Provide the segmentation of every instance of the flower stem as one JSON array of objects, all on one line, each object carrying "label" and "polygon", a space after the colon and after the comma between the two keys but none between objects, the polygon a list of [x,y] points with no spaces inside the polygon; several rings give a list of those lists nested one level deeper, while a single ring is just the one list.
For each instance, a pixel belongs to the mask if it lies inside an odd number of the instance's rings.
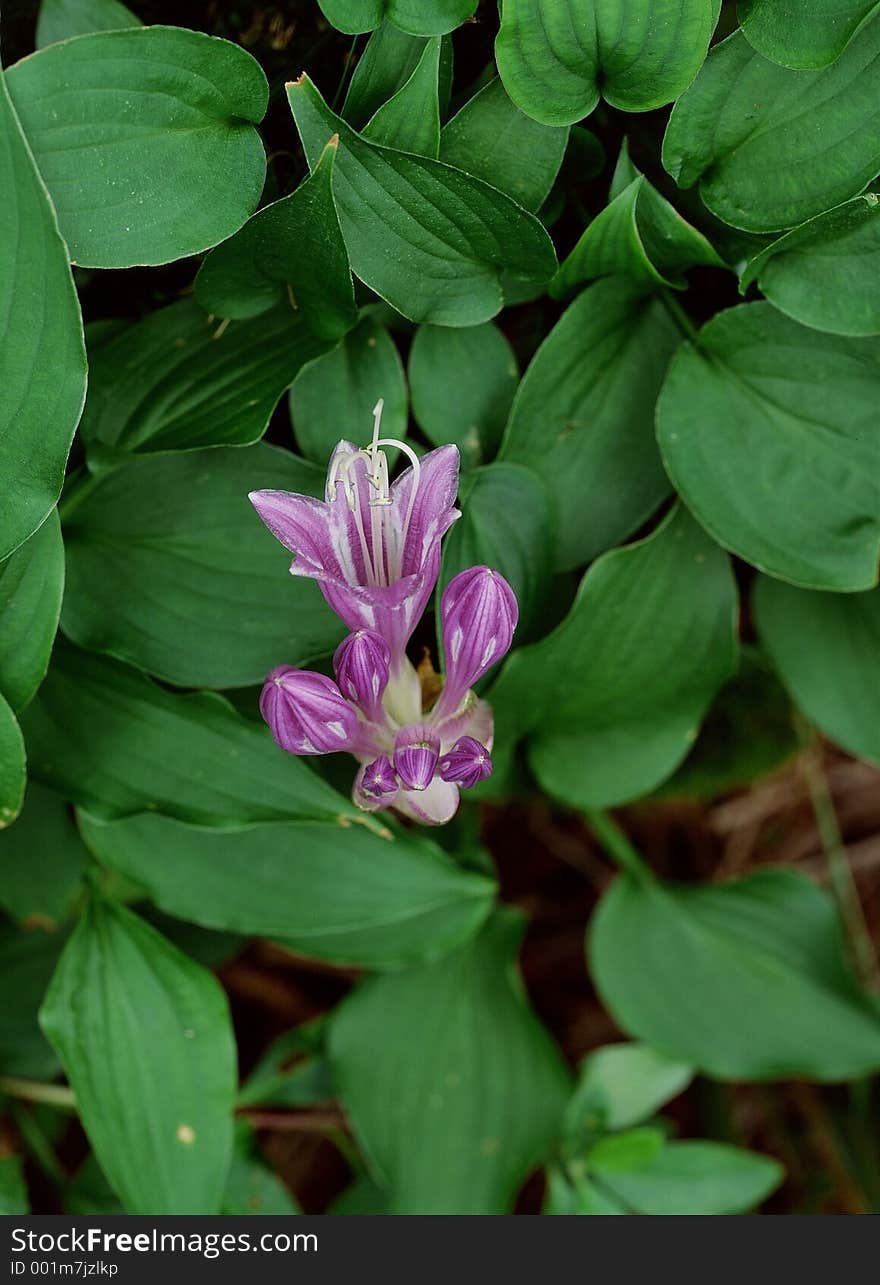
[{"label": "flower stem", "polygon": [[600,809],[584,809],[584,817],[588,826],[603,848],[623,871],[642,882],[654,879],[650,869],[623,831],[608,813]]},{"label": "flower stem", "polygon": [[75,1109],[76,1101],[73,1089],[63,1085],[49,1084],[17,1077],[0,1076],[0,1095],[5,1095],[27,1101],[44,1104],[71,1110]]}]

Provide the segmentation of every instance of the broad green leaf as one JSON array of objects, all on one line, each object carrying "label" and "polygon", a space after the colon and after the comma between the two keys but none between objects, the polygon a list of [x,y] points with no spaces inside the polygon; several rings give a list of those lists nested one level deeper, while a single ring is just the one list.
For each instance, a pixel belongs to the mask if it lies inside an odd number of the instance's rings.
[{"label": "broad green leaf", "polygon": [[142,25],[140,19],[118,0],[41,0],[36,31],[36,45],[38,49],[50,44],[76,36],[102,31],[130,28]]},{"label": "broad green leaf", "polygon": [[23,717],[32,775],[96,815],[111,818],[153,809],[197,824],[232,825],[266,820],[359,818],[364,816],[320,779],[302,760],[286,754],[273,741],[267,729],[239,716],[223,698],[213,693],[175,694],[125,665],[66,646],[57,646],[47,679]]},{"label": "broad green leaf", "polygon": [[0,559],[6,558],[39,527],[54,506],[61,489],[67,457],[86,393],[86,366],[81,316],[64,245],[53,210],[7,92],[7,76],[0,74],[0,265],[0,380],[3,390],[0,406],[0,475],[3,479],[3,497],[0,506]]},{"label": "broad green leaf", "polygon": [[22,811],[14,825],[0,833],[0,905],[13,919],[53,930],[57,922],[68,915],[79,892],[88,854],[77,831],[69,805],[58,795],[34,781],[29,781]]},{"label": "broad green leaf", "polygon": [[474,325],[496,315],[503,303],[500,276],[544,284],[555,270],[555,255],[549,237],[540,222],[502,193],[471,176],[432,159],[394,151],[363,140],[327,108],[311,81],[304,75],[288,87],[288,97],[309,162],[313,166],[331,134],[340,134],[334,182],[341,224],[353,270],[360,279],[405,316],[415,321],[460,326]]},{"label": "broad green leaf", "polygon": [[529,690],[531,737],[528,754],[534,772],[547,793],[575,807],[605,807],[635,798],[662,782],[683,759],[714,696],[736,664],[736,589],[727,557],[704,534],[683,508],[677,507],[648,539],[604,555],[586,573],[570,614],[548,638],[524,652],[518,671],[519,691]]},{"label": "broad green leaf", "polygon": [[332,26],[346,34],[356,34],[374,30],[385,18],[405,32],[415,35],[432,36],[446,33],[459,26],[471,16],[477,6],[477,0],[319,0],[320,8]]},{"label": "broad green leaf", "polygon": [[368,441],[372,432],[373,410],[380,397],[384,400],[382,423],[383,435],[402,439],[406,435],[408,411],[407,391],[403,367],[395,344],[387,330],[367,310],[359,323],[333,350],[307,366],[297,377],[290,392],[290,408],[296,442],[305,456],[325,468],[334,449],[341,437],[359,443]]},{"label": "broad green leaf", "polygon": [[362,130],[363,137],[389,148],[435,158],[438,154],[440,139],[439,77],[441,41],[439,36],[428,40],[410,76],[396,93],[379,108]]},{"label": "broad green leaf", "polygon": [[870,193],[857,197],[804,223],[778,239],[747,263],[741,277],[741,293],[755,280],[766,297],[778,309],[803,324],[825,332],[853,336],[880,335],[880,294],[876,287],[880,265],[880,197]]},{"label": "broad green leaf", "polygon": [[288,452],[261,443],[247,448],[136,457],[101,480],[64,523],[68,580],[62,616],[63,631],[81,647],[107,653],[180,686],[222,688],[261,683],[271,667],[282,662],[301,666],[333,650],[344,631],[314,582],[289,576],[290,555],[265,528],[248,500],[248,491],[269,488],[309,494],[323,493],[324,473]]},{"label": "broad green leaf", "polygon": [[[407,82],[418,64],[427,43],[426,38],[409,35],[385,20],[373,32],[353,71],[341,112],[342,118],[356,130],[361,130],[382,105],[394,96]],[[448,98],[451,78],[451,57],[445,56],[449,41],[443,41],[440,72],[441,82],[441,100]]]},{"label": "broad green leaf", "polygon": [[630,1128],[649,1118],[686,1088],[693,1077],[694,1069],[688,1064],[668,1058],[645,1044],[625,1043],[604,1046],[589,1054],[581,1065],[577,1084],[565,1117],[566,1136],[574,1144],[585,1135]]},{"label": "broad green leaf", "polygon": [[459,572],[476,565],[487,565],[501,572],[510,583],[518,599],[520,614],[518,629],[520,638],[539,622],[546,611],[552,586],[551,573],[553,542],[552,512],[544,481],[533,472],[518,465],[498,463],[480,468],[462,481],[459,498],[462,516],[445,537],[439,591]]},{"label": "broad green leaf", "polygon": [[806,587],[858,591],[876,584],[880,531],[880,437],[876,434],[877,395],[880,384],[880,340],[840,339],[798,325],[765,303],[745,304],[716,315],[673,359],[657,407],[657,437],[668,474],[685,503],[720,544],[770,574]]},{"label": "broad green leaf", "polygon": [[26,780],[25,747],[19,725],[14,713],[4,697],[0,693],[0,832],[14,821],[22,806]]},{"label": "broad green leaf", "polygon": [[499,73],[512,100],[532,118],[550,125],[568,125],[591,113],[603,96],[612,106],[630,112],[648,111],[672,101],[691,83],[703,60],[719,14],[719,0],[503,0],[501,25],[495,49]]},{"label": "broad green leaf", "polygon": [[725,1144],[699,1141],[675,1141],[666,1144],[645,1165],[624,1171],[609,1168],[591,1156],[588,1160],[605,1189],[633,1214],[660,1215],[729,1215],[747,1212],[767,1197],[783,1180],[784,1172],[776,1160]]},{"label": "broad green leaf", "polygon": [[76,1097],[79,1115],[103,1171],[130,1214],[218,1213],[231,1154],[233,1108],[236,1085],[236,1049],[225,995],[215,978],[124,907],[96,898],[76,928],[61,957],[40,1013],[41,1026],[59,1054]]},{"label": "broad green leaf", "polygon": [[555,1048],[526,1003],[514,962],[524,927],[518,911],[500,910],[463,950],[427,967],[367,980],[334,1012],[330,1021],[330,1055],[342,1102],[378,1182],[390,1190],[390,1214],[508,1214],[517,1187],[553,1146],[569,1087],[569,1077]]},{"label": "broad green leaf", "polygon": [[689,224],[631,163],[624,142],[613,180],[610,204],[594,218],[560,268],[551,285],[551,293],[559,299],[568,296],[588,280],[608,275],[627,276],[651,286],[667,286],[678,289],[686,288],[684,271],[699,264],[723,267],[723,262],[703,234]]},{"label": "broad green leaf", "polygon": [[252,1128],[246,1120],[239,1119],[236,1123],[231,1163],[221,1203],[220,1213],[226,1215],[293,1215],[299,1212],[295,1200],[275,1172],[260,1158]]},{"label": "broad green leaf", "polygon": [[330,344],[314,335],[286,302],[261,316],[218,326],[190,299],[157,310],[100,346],[91,358],[89,395],[80,430],[99,466],[104,455],[127,451],[160,451],[248,445],[260,439],[279,399],[305,365],[328,350]]},{"label": "broad green leaf", "polygon": [[0,1214],[5,1216],[27,1214],[30,1209],[20,1156],[12,1154],[0,1156]]},{"label": "broad green leaf", "polygon": [[737,11],[740,24],[750,44],[770,60],[791,68],[820,68],[832,63],[842,52],[863,23],[878,12],[877,0],[811,0],[808,6],[793,5],[791,0],[738,0]]},{"label": "broad green leaf", "polygon": [[48,932],[41,928],[24,929],[0,922],[0,992],[4,996],[0,1008],[0,1074],[42,1080],[52,1080],[59,1068],[58,1059],[39,1028],[37,1014],[65,941],[66,933]]},{"label": "broad green leaf", "polygon": [[293,305],[309,331],[323,339],[336,340],[352,327],[357,318],[351,274],[331,186],[336,147],[330,142],[315,169],[293,193],[259,210],[235,235],[211,252],[204,261],[195,280],[195,297],[208,313],[235,319],[253,317],[286,300]]},{"label": "broad green leaf", "polygon": [[504,334],[490,322],[479,326],[459,328],[425,325],[417,329],[410,349],[408,371],[414,418],[433,446],[451,442],[459,447],[464,467],[476,466],[492,458],[497,449],[518,381],[516,357]]},{"label": "broad green leaf", "polygon": [[9,90],[37,164],[57,210],[60,229],[75,263],[99,268],[164,263],[206,249],[231,235],[254,212],[265,177],[265,157],[261,140],[253,127],[265,113],[269,88],[259,64],[241,47],[217,38],[176,27],[153,26],[85,35],[51,46],[15,64],[8,72]]},{"label": "broad green leaf", "polygon": [[[711,211],[726,223],[749,232],[775,231],[795,226],[859,193],[880,171],[880,119],[874,111],[875,64],[880,53],[880,19],[866,25],[833,64],[821,71],[794,71],[776,65],[754,51],[740,31],[714,47],[692,87],[675,103],[663,144],[663,165],[683,188],[700,181],[700,196]],[[810,111],[821,115],[821,130],[805,124]]]},{"label": "broad green leaf", "polygon": [[146,814],[106,824],[84,815],[79,819],[86,843],[104,864],[135,881],[164,911],[205,926],[279,939],[299,953],[336,963],[390,969],[443,955],[475,933],[491,908],[493,884],[482,876],[461,870],[448,855],[427,841],[404,834],[381,838],[365,830],[324,823],[282,823],[222,831],[192,827],[162,816]]},{"label": "broad green leaf", "polygon": [[440,160],[478,177],[505,192],[527,210],[537,211],[549,193],[561,166],[569,135],[568,127],[543,125],[523,113],[511,100],[500,78],[496,77],[476,93],[443,128],[440,139]]},{"label": "broad green leaf", "polygon": [[[603,1001],[619,1026],[630,1035],[721,1079],[763,1080],[802,1076],[824,1081],[854,1078],[880,1068],[880,1005],[862,993],[844,963],[843,943],[834,902],[828,893],[794,871],[766,870],[726,885],[684,886],[620,875],[602,899],[589,929],[590,969]],[[748,1038],[743,1038],[743,1016],[748,1016]]]},{"label": "broad green leaf", "polygon": [[545,479],[554,502],[557,524],[557,566],[564,570],[584,563],[628,536],[651,514],[670,489],[653,436],[654,405],[670,358],[680,341],[680,334],[660,301],[646,298],[635,284],[611,279],[593,285],[576,299],[543,342],[525,374],[514,401],[501,450],[501,458],[526,465]]},{"label": "broad green leaf", "polygon": [[762,642],[793,699],[813,723],[850,753],[880,763],[880,590],[846,595],[806,591],[762,576],[756,586],[754,604],[756,622]]},{"label": "broad green leaf", "polygon": [[45,674],[57,628],[64,583],[64,550],[57,513],[53,511],[39,529],[14,553],[0,564],[0,616],[2,623],[0,634],[0,690],[14,709],[19,710],[29,702]]}]

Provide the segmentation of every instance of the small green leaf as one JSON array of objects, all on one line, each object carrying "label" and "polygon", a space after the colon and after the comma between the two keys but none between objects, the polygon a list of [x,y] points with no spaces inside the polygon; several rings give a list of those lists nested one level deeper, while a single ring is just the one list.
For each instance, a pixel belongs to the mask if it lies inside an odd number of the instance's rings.
[{"label": "small green leaf", "polygon": [[27,1190],[24,1179],[21,1159],[16,1155],[2,1155],[0,1159],[0,1216],[27,1214],[30,1209]]},{"label": "small green leaf", "polygon": [[36,31],[36,45],[39,50],[47,45],[76,36],[102,31],[130,28],[140,26],[141,20],[118,0],[41,0]]},{"label": "small green leaf", "polygon": [[414,35],[433,36],[451,31],[469,18],[477,6],[477,0],[319,0],[320,8],[330,23],[338,30],[348,34],[357,34],[374,30],[386,18],[404,31]]},{"label": "small green leaf", "polygon": [[[835,906],[829,894],[798,873],[767,869],[727,885],[683,886],[620,875],[603,898],[590,926],[589,947],[591,974],[616,1023],[629,1034],[720,1079],[762,1080],[803,1076],[823,1081],[855,1078],[880,1068],[880,1005],[860,991],[844,962],[843,943]],[[748,1039],[743,1039],[743,1014],[748,1014]]]},{"label": "small green leaf", "polygon": [[324,1020],[319,1018],[312,1022],[285,1032],[274,1041],[248,1076],[238,1095],[238,1108],[257,1105],[284,1106],[288,1107],[330,1101],[336,1094],[323,1046]]},{"label": "small green leaf", "polygon": [[543,1213],[547,1215],[623,1215],[628,1212],[619,1202],[580,1174],[574,1182],[569,1174],[565,1174],[554,1165],[549,1169],[547,1177],[547,1195]]},{"label": "small green leaf", "polygon": [[52,1080],[59,1068],[58,1059],[39,1028],[37,1014],[66,938],[65,932],[47,932],[41,928],[26,929],[0,922],[0,992],[3,996],[3,1003],[0,1007],[0,1074],[42,1080]]},{"label": "small green leaf", "polygon": [[330,1022],[330,1055],[342,1100],[379,1183],[390,1190],[389,1214],[507,1214],[518,1186],[554,1143],[570,1082],[555,1047],[526,1004],[513,962],[524,927],[517,911],[498,911],[481,933],[461,951],[427,967],[367,980],[334,1012]]},{"label": "small green leaf", "polygon": [[217,38],[176,27],[153,26],[85,35],[51,46],[15,64],[8,72],[9,90],[37,164],[57,210],[60,229],[75,263],[99,268],[164,263],[206,249],[232,234],[254,212],[265,177],[265,157],[261,140],[253,127],[265,113],[269,88],[259,64],[241,47]]},{"label": "small green leaf", "polygon": [[439,36],[428,40],[410,76],[391,98],[381,105],[362,130],[362,136],[375,143],[401,151],[437,158],[440,140],[439,76],[441,41]]},{"label": "small green leaf", "polygon": [[793,8],[790,0],[738,0],[737,13],[741,27],[750,44],[767,58],[788,68],[822,68],[837,59],[861,26],[878,11],[877,0],[812,0],[808,6]]},{"label": "small green leaf", "polygon": [[20,811],[23,801],[26,779],[25,747],[20,727],[12,710],[4,697],[0,694],[0,832],[14,820]]},{"label": "small green leaf", "polygon": [[587,1167],[601,1176],[623,1174],[646,1167],[657,1157],[664,1145],[664,1134],[661,1128],[643,1127],[602,1138],[591,1147],[584,1161]]},{"label": "small green leaf", "polygon": [[0,565],[0,615],[3,625],[0,635],[0,690],[15,711],[22,709],[33,696],[46,672],[57,628],[64,583],[64,550],[57,513],[53,511],[39,529],[13,554]]},{"label": "small green leaf", "polygon": [[613,1171],[597,1165],[597,1172],[606,1188],[633,1213],[651,1215],[727,1215],[744,1213],[756,1206],[780,1185],[784,1177],[782,1167],[774,1160],[726,1144],[698,1141],[669,1142],[643,1166],[626,1171]]},{"label": "small green leaf", "polygon": [[240,1119],[236,1123],[231,1163],[221,1203],[220,1213],[233,1216],[250,1215],[292,1215],[300,1213],[295,1201],[279,1177],[259,1156],[252,1128],[246,1120]]},{"label": "small green leaf", "polygon": [[[341,113],[342,118],[357,131],[361,130],[383,104],[392,98],[407,82],[418,64],[427,43],[426,38],[408,35],[389,22],[384,20],[373,32],[353,71]],[[451,76],[451,57],[444,57],[449,42],[444,40],[440,66],[441,99],[447,98]]]},{"label": "small green leaf", "polygon": [[847,591],[870,588],[876,583],[880,533],[877,478],[880,467],[880,440],[874,430],[880,369],[880,342],[873,340],[842,339],[799,326],[765,303],[745,304],[716,315],[673,359],[657,407],[657,436],[666,469],[679,494],[704,527],[726,548],[773,575],[805,587]]},{"label": "small green leaf", "polygon": [[762,576],[756,586],[754,604],[756,622],[762,642],[796,704],[827,735],[851,753],[880,764],[880,684],[876,681],[880,668],[880,588],[867,593],[843,594],[809,592]]},{"label": "small green leaf", "polygon": [[585,1134],[631,1128],[649,1118],[686,1088],[693,1077],[694,1069],[688,1064],[666,1057],[645,1044],[624,1043],[604,1046],[589,1054],[581,1065],[577,1084],[565,1117],[566,1135],[573,1144]]},{"label": "small green leaf", "polygon": [[217,981],[126,908],[96,899],[78,925],[62,955],[40,1013],[42,1028],[57,1050],[76,1095],[78,1112],[103,1170],[130,1214],[218,1213],[231,1154],[233,1105],[236,1085],[235,1044],[226,999]]},{"label": "small green leaf", "polygon": [[0,906],[17,921],[51,928],[69,914],[81,887],[81,880],[89,857],[74,823],[70,808],[60,796],[31,780],[27,786],[24,806],[15,824],[0,834]]}]

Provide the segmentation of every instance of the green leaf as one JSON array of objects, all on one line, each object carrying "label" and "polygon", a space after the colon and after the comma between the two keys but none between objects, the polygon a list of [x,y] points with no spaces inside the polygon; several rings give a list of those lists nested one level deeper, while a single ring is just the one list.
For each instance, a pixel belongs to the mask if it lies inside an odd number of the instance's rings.
[{"label": "green leaf", "polygon": [[673,359],[657,407],[657,438],[672,484],[704,527],[725,547],[770,574],[806,587],[858,591],[875,585],[880,544],[880,511],[876,481],[880,464],[880,441],[875,432],[880,346],[876,340],[845,340],[802,327],[763,303],[741,305],[717,315]]},{"label": "green leaf", "polygon": [[650,1164],[664,1147],[664,1134],[662,1129],[651,1127],[642,1127],[599,1139],[590,1149],[585,1161],[588,1168],[595,1170],[603,1176],[607,1174],[614,1175],[640,1169]]},{"label": "green leaf", "polygon": [[140,19],[118,0],[41,0],[36,31],[36,45],[39,50],[47,45],[76,36],[102,31],[121,29],[141,26]]},{"label": "green leaf", "polygon": [[0,1159],[0,1214],[5,1216],[28,1214],[30,1209],[27,1190],[24,1179],[21,1158],[15,1155],[2,1155]]},{"label": "green leaf", "polygon": [[672,101],[691,83],[703,60],[720,11],[716,0],[503,0],[501,27],[494,47],[499,71],[512,100],[532,118],[550,125],[572,124],[593,111],[602,95],[611,106],[630,112],[648,111]]},{"label": "green leaf", "polygon": [[8,72],[9,90],[38,167],[55,204],[61,231],[75,263],[98,268],[164,263],[206,249],[231,235],[254,212],[266,174],[262,142],[253,127],[266,111],[268,87],[260,66],[245,50],[232,43],[182,28],[155,26],[85,35],[51,46],[15,64]]},{"label": "green leaf", "polygon": [[83,815],[79,821],[87,844],[104,864],[137,882],[164,911],[207,927],[277,938],[302,955],[372,968],[395,968],[443,955],[474,934],[490,910],[494,885],[483,876],[463,871],[435,845],[410,835],[380,837],[366,830],[317,822],[283,823],[220,831],[188,826],[161,816],[146,814],[107,824]]},{"label": "green leaf", "polygon": [[737,11],[740,24],[750,44],[768,59],[790,68],[820,68],[832,63],[841,54],[860,27],[878,11],[877,0],[811,0],[809,6],[793,8],[790,0],[738,0]]},{"label": "green leaf", "polygon": [[756,623],[762,642],[796,704],[825,734],[853,754],[880,763],[880,686],[876,680],[880,667],[880,588],[867,593],[841,595],[806,591],[762,577],[756,585],[754,605]]},{"label": "green leaf", "polygon": [[880,335],[880,297],[875,287],[880,264],[880,197],[870,193],[857,197],[804,223],[778,239],[747,263],[741,277],[741,293],[754,281],[776,308],[803,324],[825,332],[854,336]]},{"label": "green leaf", "polygon": [[518,381],[516,357],[508,341],[493,323],[461,328],[426,325],[417,328],[410,350],[408,368],[414,418],[433,446],[454,442],[459,447],[464,468],[479,465],[492,457],[497,449]]},{"label": "green leaf", "polygon": [[3,623],[0,638],[0,690],[15,711],[23,708],[33,696],[46,672],[57,628],[64,585],[64,550],[57,513],[53,511],[39,529],[13,554],[0,565],[0,617]]},{"label": "green leaf", "polygon": [[250,445],[262,436],[279,399],[307,363],[326,352],[330,344],[316,337],[287,303],[255,318],[217,327],[192,300],[184,300],[153,312],[102,345],[90,357],[90,387],[81,432],[97,465],[121,451],[159,451]]},{"label": "green leaf", "polygon": [[443,128],[440,139],[440,160],[484,180],[509,195],[525,209],[537,211],[549,193],[561,166],[569,135],[568,126],[548,126],[539,123],[523,113],[511,100],[500,78],[496,77],[476,93]]},{"label": "green leaf", "polygon": [[698,727],[718,688],[734,669],[736,658],[736,589],[728,560],[680,506],[644,541],[606,554],[586,573],[570,614],[547,639],[524,652],[518,675],[521,690],[530,687],[532,737],[528,756],[538,779],[548,794],[576,807],[605,807],[635,798],[656,786],[677,766],[696,737]]},{"label": "green leaf", "polygon": [[[619,1026],[630,1035],[721,1079],[763,1080],[803,1076],[823,1081],[854,1078],[880,1068],[880,1005],[860,991],[844,963],[843,943],[835,906],[829,894],[793,871],[765,870],[731,884],[711,886],[683,886],[620,875],[602,899],[589,929],[590,969],[603,1001]],[[748,1039],[743,1039],[743,1014],[748,1014]]]},{"label": "green leaf", "polygon": [[336,1094],[323,1046],[325,1023],[320,1017],[314,1021],[287,1031],[275,1040],[249,1075],[238,1096],[238,1108],[259,1105],[284,1106],[288,1107],[330,1101]]},{"label": "green leaf", "polygon": [[319,0],[320,8],[332,26],[346,34],[357,34],[374,30],[386,18],[405,32],[417,35],[432,36],[446,33],[459,26],[471,16],[477,6],[477,0]]},{"label": "green leaf", "polygon": [[634,1214],[659,1215],[729,1215],[747,1212],[767,1197],[783,1181],[784,1171],[776,1161],[726,1144],[698,1141],[668,1142],[645,1165],[625,1171],[610,1169],[589,1157],[604,1187]]},{"label": "green leaf", "polygon": [[387,1215],[387,1196],[367,1175],[355,1179],[336,1199],[327,1212],[332,1215]]},{"label": "green leaf", "polygon": [[626,142],[624,142],[613,180],[610,204],[594,218],[560,268],[551,285],[551,293],[558,298],[566,297],[588,280],[608,275],[627,276],[651,286],[668,286],[679,290],[686,287],[684,270],[700,264],[723,267],[723,262],[703,234],[688,223],[630,162]]},{"label": "green leaf", "polygon": [[514,963],[524,926],[518,911],[498,910],[482,931],[463,950],[427,967],[367,980],[331,1015],[329,1052],[342,1101],[379,1184],[390,1188],[390,1214],[507,1214],[518,1186],[553,1145],[569,1086],[568,1075],[554,1046],[526,1003]]},{"label": "green leaf", "polygon": [[361,818],[362,814],[328,786],[299,759],[286,754],[272,741],[269,730],[239,716],[223,698],[213,693],[176,694],[124,665],[65,645],[57,647],[48,676],[23,718],[32,774],[94,814],[111,819],[151,809],[198,824],[231,825],[267,820]]},{"label": "green leaf", "polygon": [[65,522],[68,575],[61,625],[69,638],[89,650],[107,653],[181,686],[222,688],[261,683],[269,669],[280,661],[300,666],[333,650],[344,631],[314,582],[289,576],[290,555],[261,524],[248,499],[249,490],[272,488],[313,495],[323,491],[323,473],[285,450],[260,444],[244,449],[167,454],[135,458],[100,481]]},{"label": "green leaf", "polygon": [[29,781],[23,808],[15,824],[0,834],[0,906],[16,920],[51,929],[70,913],[81,886],[81,881],[88,859],[88,853],[80,838],[68,806],[61,797],[34,781]]},{"label": "green leaf", "polygon": [[81,316],[64,245],[58,231],[55,214],[21,130],[7,90],[7,76],[0,74],[0,189],[5,195],[0,207],[0,337],[3,395],[0,411],[0,475],[3,479],[4,499],[0,517],[0,560],[6,558],[41,525],[57,500],[62,485],[67,457],[85,396],[86,368]]},{"label": "green leaf", "polygon": [[259,210],[235,235],[207,255],[196,278],[195,292],[198,302],[211,314],[237,319],[255,316],[286,300],[294,304],[307,329],[322,339],[337,340],[356,323],[357,313],[348,258],[338,220],[331,184],[336,147],[330,142],[315,169],[293,193]]},{"label": "green leaf", "polygon": [[124,1213],[123,1208],[103,1174],[92,1151],[90,1152],[73,1177],[65,1186],[63,1192],[63,1201],[64,1211],[69,1214],[84,1216],[99,1214],[104,1216],[108,1214],[117,1215]]},{"label": "green leaf", "polygon": [[505,195],[478,179],[428,158],[393,151],[364,141],[327,108],[311,81],[304,75],[288,87],[288,98],[311,166],[333,132],[341,136],[334,180],[341,224],[353,270],[362,281],[410,320],[468,327],[489,319],[499,311],[503,301],[500,279],[502,274],[539,283],[546,282],[555,270],[555,252],[543,225]]},{"label": "green leaf", "polygon": [[687,1087],[693,1077],[694,1068],[687,1064],[667,1057],[644,1044],[624,1043],[604,1046],[589,1054],[581,1065],[577,1084],[565,1117],[566,1135],[573,1144],[589,1133],[627,1129],[651,1117],[663,1106]]},{"label": "green leaf", "polygon": [[[775,231],[796,225],[860,193],[880,169],[880,122],[873,108],[876,59],[880,53],[880,20],[868,23],[834,63],[822,71],[792,71],[772,63],[753,50],[740,31],[713,48],[692,87],[675,103],[663,144],[663,165],[683,188],[700,181],[700,196],[711,211],[726,223],[749,232]],[[805,112],[819,111],[822,129],[805,127]]]},{"label": "green leaf", "polygon": [[58,1059],[39,1028],[37,1014],[66,938],[64,933],[48,933],[41,929],[23,929],[0,922],[0,992],[4,996],[0,1011],[0,1074],[43,1080],[51,1080],[58,1071]]},{"label": "green leaf", "polygon": [[407,434],[408,400],[403,367],[396,346],[387,331],[368,310],[359,323],[333,350],[307,366],[298,376],[290,391],[290,408],[296,441],[305,456],[325,467],[340,437],[359,442],[369,440],[373,410],[380,397],[384,400],[382,431],[385,436],[401,439]]},{"label": "green leaf", "polygon": [[216,980],[127,909],[102,900],[94,900],[63,952],[40,1013],[41,1026],[58,1052],[76,1096],[78,1111],[101,1167],[129,1213],[148,1214],[218,1213],[231,1153],[233,1108],[236,1083],[235,1044],[225,995]]},{"label": "green leaf", "polygon": [[412,73],[396,93],[379,108],[362,130],[362,136],[375,143],[401,151],[437,158],[440,140],[439,77],[441,40],[439,36],[427,41]]},{"label": "green leaf", "polygon": [[551,509],[544,482],[529,470],[513,464],[496,463],[477,470],[462,482],[459,502],[463,513],[444,540],[439,594],[457,573],[475,565],[487,565],[501,572],[510,583],[518,599],[520,611],[519,631],[522,636],[541,620],[547,608],[552,582],[549,572],[553,546],[553,533]]},{"label": "green leaf", "polygon": [[[382,105],[394,96],[407,82],[418,64],[427,43],[425,38],[408,35],[389,22],[384,20],[373,32],[353,71],[341,112],[342,118],[356,130],[361,130]],[[441,75],[444,80],[442,97],[448,96],[446,79],[451,79],[451,67],[445,66],[452,61],[441,57]]]},{"label": "green leaf", "polygon": [[623,1215],[628,1212],[620,1203],[579,1173],[576,1181],[571,1181],[571,1175],[562,1173],[558,1167],[554,1166],[549,1169],[547,1176],[547,1196],[543,1213],[547,1215]]},{"label": "green leaf", "polygon": [[660,301],[646,298],[637,285],[611,279],[594,284],[573,302],[538,349],[516,394],[501,451],[502,459],[526,465],[544,478],[555,503],[557,527],[557,568],[577,567],[625,538],[647,519],[670,489],[653,436],[653,409],[670,357],[680,341],[680,334]]},{"label": "green leaf", "polygon": [[237,1216],[246,1215],[292,1215],[300,1213],[296,1203],[280,1178],[259,1156],[252,1128],[246,1121],[239,1119],[236,1124],[232,1158],[220,1209],[221,1214]]},{"label": "green leaf", "polygon": [[26,780],[25,748],[20,727],[12,710],[4,697],[0,694],[0,831],[14,821],[22,806]]}]

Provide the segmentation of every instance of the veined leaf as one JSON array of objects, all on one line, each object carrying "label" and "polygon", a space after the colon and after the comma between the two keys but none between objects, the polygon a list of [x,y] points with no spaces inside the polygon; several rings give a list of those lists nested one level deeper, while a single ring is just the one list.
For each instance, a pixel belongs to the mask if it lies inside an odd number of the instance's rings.
[{"label": "veined leaf", "polygon": [[102,31],[128,28],[142,25],[140,19],[118,0],[41,0],[36,33],[36,45],[39,50],[49,44],[76,36]]},{"label": "veined leaf", "polygon": [[790,0],[738,0],[737,11],[741,27],[751,45],[770,60],[791,68],[818,68],[830,64],[841,54],[860,27],[878,11],[877,0],[811,0],[810,6],[794,7]]},{"label": "veined leaf", "polygon": [[472,16],[478,0],[319,0],[320,7],[326,18],[336,29],[348,34],[356,34],[374,30],[385,18],[405,32],[416,35],[433,36],[451,31]]},{"label": "veined leaf", "polygon": [[89,856],[74,823],[71,808],[59,795],[32,780],[28,782],[22,811],[15,823],[0,834],[0,906],[14,919],[28,926],[51,930],[71,912]]},{"label": "veined leaf", "polygon": [[427,41],[410,76],[391,98],[381,105],[362,130],[362,136],[374,142],[396,150],[437,158],[440,138],[439,75],[441,40],[439,36]]},{"label": "veined leaf", "polygon": [[64,583],[64,550],[57,513],[53,511],[39,529],[13,554],[0,564],[0,616],[2,623],[0,634],[0,691],[16,711],[22,709],[33,696],[46,672],[57,628]]}]

